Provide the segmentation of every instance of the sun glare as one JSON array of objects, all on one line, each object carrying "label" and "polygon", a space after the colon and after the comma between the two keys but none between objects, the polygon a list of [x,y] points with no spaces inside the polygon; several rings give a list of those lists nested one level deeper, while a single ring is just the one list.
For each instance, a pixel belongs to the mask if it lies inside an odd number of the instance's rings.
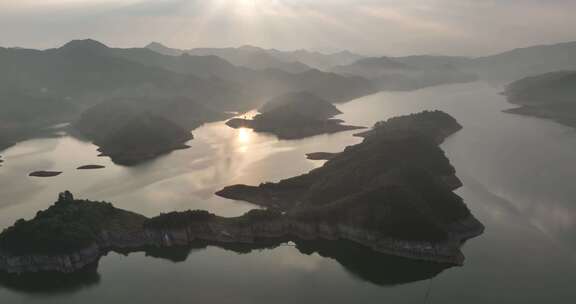
[{"label": "sun glare", "polygon": [[250,142],[252,137],[251,130],[244,128],[240,128],[238,131],[238,140],[241,144],[245,144]]},{"label": "sun glare", "polygon": [[236,9],[238,13],[244,16],[254,16],[256,13],[257,5],[257,1],[255,0],[235,0],[236,2]]}]

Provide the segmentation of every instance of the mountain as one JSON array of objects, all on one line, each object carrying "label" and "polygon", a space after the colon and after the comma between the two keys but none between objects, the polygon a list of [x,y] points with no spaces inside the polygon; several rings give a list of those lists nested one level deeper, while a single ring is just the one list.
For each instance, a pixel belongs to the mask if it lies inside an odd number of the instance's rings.
[{"label": "mountain", "polygon": [[206,79],[189,75],[184,75],[153,66],[140,64],[134,60],[127,60],[116,54],[114,50],[92,40],[71,41],[60,48],[43,51],[15,49],[0,49],[0,63],[4,68],[0,71],[1,87],[5,86],[18,90],[35,94],[41,93],[47,96],[59,99],[65,99],[77,104],[93,104],[105,99],[126,96],[134,97],[153,96],[160,96],[164,97],[194,95],[200,100],[211,104],[216,108],[223,108],[237,102],[238,98],[246,95],[242,89],[231,83],[218,79]]},{"label": "mountain", "polygon": [[179,56],[185,54],[196,56],[216,56],[225,60],[235,65],[249,68],[257,70],[276,69],[292,73],[299,73],[310,69],[310,67],[297,61],[281,59],[272,55],[267,51],[260,48],[249,46],[245,46],[237,48],[201,48],[189,50],[182,50],[172,49],[158,43],[151,43],[146,48],[158,53],[165,55]]},{"label": "mountain", "polygon": [[181,50],[175,49],[170,48],[160,43],[156,42],[152,42],[145,46],[145,48],[161,54],[172,56],[179,56],[184,54],[185,52]]},{"label": "mountain", "polygon": [[[212,120],[216,117],[226,118],[225,112],[243,112],[257,107],[270,98],[293,91],[308,91],[330,102],[342,102],[377,92],[371,81],[358,77],[350,77],[308,69],[300,73],[292,73],[276,69],[259,70],[236,66],[217,56],[195,56],[186,54],[178,56],[163,55],[146,48],[131,48],[127,49],[111,48],[95,40],[72,40],[59,48],[44,50],[9,48],[0,48],[0,105],[3,109],[0,115],[0,133],[11,142],[24,138],[52,124],[74,121],[85,110],[103,102],[131,99],[141,99],[144,103],[148,100],[168,100],[183,97],[193,99],[196,106],[186,102],[180,104],[181,113],[154,113],[161,117],[181,115],[172,121],[187,129]],[[186,118],[183,113],[191,114]]]},{"label": "mountain", "polygon": [[[377,90],[371,81],[357,76],[346,76],[307,68],[304,72],[294,73],[287,72],[281,69],[253,69],[245,67],[236,66],[215,55],[193,55],[185,54],[178,56],[163,55],[147,49],[131,48],[133,49],[109,49],[110,56],[117,57],[143,65],[159,68],[186,75],[191,75],[208,80],[219,79],[230,84],[235,84],[245,92],[249,92],[250,96],[243,98],[236,98],[236,102],[240,105],[233,110],[241,111],[248,110],[247,106],[255,107],[276,96],[296,91],[308,91],[331,102],[343,102],[377,92]],[[244,47],[241,49],[250,49],[254,47]]]},{"label": "mountain", "polygon": [[444,84],[466,82],[476,80],[476,76],[471,73],[463,71],[456,64],[461,64],[460,60],[456,60],[452,57],[410,56],[412,57],[402,57],[392,58],[388,57],[366,58],[362,59],[350,64],[335,67],[330,71],[343,75],[364,77],[373,80],[377,87],[383,90],[412,90]]},{"label": "mountain", "polygon": [[430,55],[413,55],[415,56],[395,57],[390,57],[390,59],[414,68],[422,69],[423,70],[448,68],[457,69],[462,66],[470,62],[472,58],[464,57],[452,56]]},{"label": "mountain", "polygon": [[397,71],[402,72],[412,70],[413,68],[403,63],[399,62],[387,57],[380,57],[378,58],[364,58],[348,65],[339,66],[332,69],[332,72],[347,75],[352,75],[370,78],[378,78]]},{"label": "mountain", "polygon": [[295,73],[304,71],[311,68],[322,70],[328,70],[333,67],[340,65],[349,64],[364,57],[347,51],[330,54],[326,54],[318,52],[313,52],[305,50],[289,51],[282,51],[274,49],[265,49],[252,46],[244,46],[236,48],[199,48],[187,50],[172,49],[154,41],[146,47],[158,53],[172,56],[185,54],[206,56],[207,55],[214,55],[222,58],[236,65],[243,66],[255,69],[266,69],[273,68]]},{"label": "mountain", "polygon": [[508,110],[506,112],[550,119],[569,126],[576,127],[576,71],[559,71],[525,78],[512,83],[506,88],[505,94],[510,102],[520,106],[519,108]]},{"label": "mountain", "polygon": [[557,44],[533,46],[524,48],[520,48],[494,55],[473,59],[466,67],[474,70],[484,78],[503,81],[513,81],[525,77],[563,70],[572,70],[576,69],[576,42],[558,43]]},{"label": "mountain", "polygon": [[305,50],[287,51],[281,51],[272,49],[268,50],[273,56],[287,60],[293,60],[301,62],[309,66],[320,70],[327,71],[336,66],[350,64],[365,57],[348,51],[345,51],[329,54]]}]

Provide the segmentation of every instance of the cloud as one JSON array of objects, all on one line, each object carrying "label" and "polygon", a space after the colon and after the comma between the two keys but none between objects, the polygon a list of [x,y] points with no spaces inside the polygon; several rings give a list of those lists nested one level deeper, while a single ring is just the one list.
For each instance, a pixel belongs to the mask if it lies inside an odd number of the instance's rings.
[{"label": "cloud", "polygon": [[0,45],[16,45],[34,47],[53,47],[75,38],[91,37],[119,46],[143,45],[152,40],[158,40],[177,47],[214,46],[233,46],[247,44],[256,44],[266,47],[351,49],[365,53],[394,55],[424,53],[438,53],[480,55],[520,46],[571,40],[576,40],[573,30],[576,24],[571,12],[576,11],[576,1],[562,0],[306,0],[17,0],[0,0]]}]

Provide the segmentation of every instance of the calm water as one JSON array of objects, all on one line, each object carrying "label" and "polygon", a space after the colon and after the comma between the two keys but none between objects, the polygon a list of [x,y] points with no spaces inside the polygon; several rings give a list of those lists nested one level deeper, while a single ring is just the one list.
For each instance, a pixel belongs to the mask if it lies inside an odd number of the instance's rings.
[{"label": "calm water", "polygon": [[[170,253],[138,253],[127,256],[111,254],[102,259],[97,274],[76,278],[56,289],[30,284],[29,288],[0,281],[0,303],[204,303],[381,303],[386,300],[391,303],[433,303],[570,303],[576,300],[576,201],[576,131],[548,121],[502,113],[509,106],[499,94],[500,88],[481,83],[438,87],[409,93],[383,93],[363,98],[340,106],[348,123],[368,126],[388,117],[429,109],[441,109],[455,116],[464,126],[464,130],[449,139],[443,147],[466,185],[459,192],[474,213],[487,227],[487,233],[465,245],[466,266],[442,271],[435,266],[389,257],[376,257],[371,253],[346,244],[301,244],[264,249],[199,247]],[[30,218],[39,210],[49,206],[59,191],[69,189],[80,197],[114,202],[116,206],[149,215],[172,210],[205,209],[226,216],[240,215],[254,206],[217,198],[211,194],[225,185],[240,183],[255,184],[265,181],[277,180],[306,172],[322,163],[305,159],[304,153],[323,151],[338,151],[359,141],[349,132],[297,141],[281,141],[245,130],[233,130],[218,122],[196,129],[190,150],[178,151],[136,168],[117,167],[105,158],[98,158],[94,145],[67,137],[26,141],[3,152],[6,162],[0,170],[0,227],[6,227],[19,218]],[[64,170],[61,176],[48,179],[34,179],[26,176],[31,170]],[[107,169],[92,171],[75,171],[76,166],[102,163]]]}]

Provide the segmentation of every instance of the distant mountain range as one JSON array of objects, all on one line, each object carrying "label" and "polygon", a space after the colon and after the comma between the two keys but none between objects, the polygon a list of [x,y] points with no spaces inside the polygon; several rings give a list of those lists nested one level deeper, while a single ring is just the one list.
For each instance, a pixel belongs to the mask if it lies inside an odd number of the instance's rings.
[{"label": "distant mountain range", "polygon": [[[253,69],[234,65],[219,57],[211,55],[205,56],[183,55],[177,56],[163,55],[146,48],[135,48],[127,49],[111,48],[97,41],[88,39],[72,41],[59,48],[46,50],[36,50],[16,48],[0,48],[0,110],[0,135],[5,143],[18,141],[53,124],[77,120],[83,112],[104,103],[111,103],[129,100],[132,105],[131,109],[136,112],[142,109],[189,129],[218,117],[225,118],[230,111],[247,111],[276,96],[295,91],[308,91],[331,102],[342,102],[379,91],[370,80],[354,76],[346,76],[310,69],[295,74],[279,69]],[[106,122],[106,111],[93,113],[104,113],[100,118]],[[196,113],[188,117],[183,117],[184,113]],[[204,117],[202,113],[211,113]]]},{"label": "distant mountain range", "polygon": [[176,56],[186,54],[200,56],[214,55],[224,59],[235,65],[248,67],[255,69],[278,69],[293,73],[302,72],[311,69],[328,70],[336,66],[341,65],[350,64],[360,59],[364,58],[364,56],[347,51],[331,54],[327,54],[305,50],[289,51],[282,51],[274,49],[267,49],[251,46],[244,46],[236,48],[199,48],[187,50],[182,50],[170,48],[157,42],[153,42],[146,47],[161,54]]},{"label": "distant mountain range", "polygon": [[[247,111],[258,107],[266,101],[288,93],[305,91],[331,103],[347,101],[383,90],[410,90],[443,84],[471,81],[479,78],[502,82],[554,71],[576,69],[576,42],[522,48],[499,54],[477,58],[445,56],[367,57],[349,52],[326,54],[304,50],[284,51],[247,46],[236,48],[200,48],[188,50],[172,49],[158,43],[152,43],[144,48],[111,48],[97,41],[88,39],[72,41],[59,48],[44,50],[13,48],[0,48],[0,135],[4,142],[13,142],[55,123],[75,121],[88,109],[103,103],[129,100],[135,109],[153,100],[152,112],[187,129],[194,128],[204,122],[229,115],[224,113]],[[184,117],[183,112],[199,114]],[[212,113],[204,118],[202,113]],[[179,100],[176,107],[173,100]]]},{"label": "distant mountain range", "polygon": [[576,69],[576,42],[563,43],[548,45],[542,45],[516,49],[506,52],[490,56],[475,58],[466,64],[467,68],[474,70],[484,78],[490,78],[498,80],[514,81],[524,77],[563,70],[569,70]]}]

